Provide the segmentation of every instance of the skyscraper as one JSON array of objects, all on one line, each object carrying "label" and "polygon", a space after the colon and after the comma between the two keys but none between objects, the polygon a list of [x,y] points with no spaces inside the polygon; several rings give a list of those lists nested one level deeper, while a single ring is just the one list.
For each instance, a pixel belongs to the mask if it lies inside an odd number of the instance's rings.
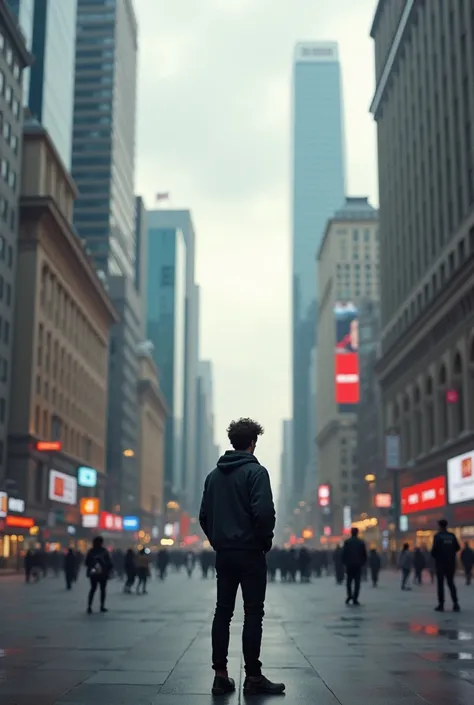
[{"label": "skyscraper", "polygon": [[85,240],[97,268],[107,275],[124,275],[131,279],[135,276],[136,245],[135,240],[135,206],[134,185],[137,61],[137,24],[131,0],[108,0],[106,5],[93,0],[78,0],[74,109],[74,126],[72,172],[80,193],[75,208],[74,222],[80,237]]},{"label": "skyscraper", "polygon": [[8,0],[8,4],[17,17],[21,28],[25,36],[28,48],[32,53],[35,59],[29,71],[25,71],[24,99],[31,113],[47,130],[65,166],[69,171],[71,164],[75,48],[77,0],[69,0],[65,2],[57,2],[53,0]]},{"label": "skyscraper", "polygon": [[315,258],[324,232],[326,221],[343,201],[345,193],[341,77],[337,43],[331,42],[303,42],[296,46],[293,74],[293,179],[292,183],[293,327],[293,425],[293,491],[295,499],[301,499],[305,484],[305,477],[310,459],[309,419],[311,352],[316,339],[317,311],[315,277],[316,263]]}]

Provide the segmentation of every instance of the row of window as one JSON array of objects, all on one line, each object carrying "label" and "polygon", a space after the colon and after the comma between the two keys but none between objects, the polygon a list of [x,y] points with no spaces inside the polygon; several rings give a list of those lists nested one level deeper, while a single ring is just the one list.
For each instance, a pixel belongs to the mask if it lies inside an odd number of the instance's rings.
[{"label": "row of window", "polygon": [[344,228],[340,228],[336,231],[339,236],[346,238],[349,234],[355,244],[363,241],[365,243],[370,243],[375,239],[377,242],[378,238],[378,230],[373,231],[369,229],[365,229],[362,231],[357,228],[353,228],[351,232]]},{"label": "row of window", "polygon": [[12,71],[13,76],[15,80],[19,80],[20,76],[20,67],[13,54],[13,50],[6,39],[3,32],[0,29],[0,52],[4,53],[7,63],[9,67]]},{"label": "row of window", "polygon": [[9,185],[12,190],[15,191],[17,184],[17,175],[15,170],[11,166],[9,161],[3,156],[0,163],[0,173],[5,182]]},{"label": "row of window", "polygon": [[13,89],[6,81],[4,73],[0,69],[0,95],[4,95],[5,101],[10,107],[14,116],[17,118],[19,117],[20,109],[20,103],[14,95]]},{"label": "row of window", "polygon": [[73,425],[66,423],[59,417],[54,414],[50,414],[47,409],[42,409],[40,405],[35,406],[35,418],[34,423],[36,435],[41,438],[58,440],[62,441],[63,451],[84,460],[92,466],[100,469],[103,465],[104,453],[103,449],[86,435],[79,430]]},{"label": "row of window", "polygon": [[12,303],[12,289],[11,284],[5,281],[4,277],[0,273],[0,301],[5,301],[6,305],[10,307]]},{"label": "row of window", "polygon": [[[16,221],[16,212],[15,208],[11,206],[8,200],[1,196],[0,197],[0,217],[2,221],[9,225],[9,226],[12,231],[15,229]],[[5,260],[5,252],[6,248],[5,239],[3,236],[0,236],[0,257]],[[9,245],[9,255],[12,259],[12,249]],[[11,263],[8,267],[11,268]]]}]

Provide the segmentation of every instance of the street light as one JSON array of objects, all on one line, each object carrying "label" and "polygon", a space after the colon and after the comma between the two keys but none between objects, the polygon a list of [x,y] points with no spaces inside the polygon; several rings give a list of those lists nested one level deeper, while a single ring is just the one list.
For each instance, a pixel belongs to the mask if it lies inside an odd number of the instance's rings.
[{"label": "street light", "polygon": [[123,456],[126,457],[134,457],[135,455],[135,453],[133,449],[125,449],[123,452]]},{"label": "street light", "polygon": [[372,473],[365,475],[365,481],[369,483],[371,483],[375,482],[376,478],[376,476]]}]

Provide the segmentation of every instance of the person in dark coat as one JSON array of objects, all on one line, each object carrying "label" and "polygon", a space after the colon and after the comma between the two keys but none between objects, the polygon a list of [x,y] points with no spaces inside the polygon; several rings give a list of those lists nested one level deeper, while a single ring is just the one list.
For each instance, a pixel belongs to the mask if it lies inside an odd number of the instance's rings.
[{"label": "person in dark coat", "polygon": [[365,542],[358,537],[359,531],[354,526],[351,530],[351,538],[345,541],[343,549],[343,561],[346,571],[347,598],[346,601],[347,606],[352,601],[355,606],[359,606],[359,597],[362,571],[367,562],[367,552]]},{"label": "person in dark coat", "polygon": [[169,553],[164,547],[158,552],[157,559],[157,566],[160,580],[164,580],[166,576],[167,569],[170,559]]},{"label": "person in dark coat", "polygon": [[76,556],[72,548],[69,548],[67,552],[64,557],[64,571],[66,583],[67,590],[71,590],[72,584],[76,581],[77,575],[77,565]]},{"label": "person in dark coat", "polygon": [[466,541],[463,549],[461,553],[461,562],[465,573],[466,581],[466,585],[470,585],[472,578],[472,572],[474,564],[474,551],[470,547],[468,542]]},{"label": "person in dark coat", "polygon": [[455,535],[447,530],[448,524],[447,520],[443,519],[439,521],[440,531],[435,535],[431,554],[435,562],[436,569],[438,600],[438,604],[435,610],[439,612],[444,612],[444,581],[446,580],[448,587],[450,591],[453,604],[453,610],[458,613],[460,609],[454,578],[456,570],[456,556],[460,549],[459,543]]},{"label": "person in dark coat", "polygon": [[100,608],[101,612],[108,612],[105,606],[107,587],[107,583],[112,574],[113,568],[109,552],[104,546],[104,542],[103,537],[98,536],[94,538],[92,547],[87,554],[85,562],[88,577],[90,581],[90,589],[88,597],[88,605],[87,612],[91,615],[93,600],[98,586],[100,590]]},{"label": "person in dark coat", "polygon": [[426,562],[425,557],[420,548],[418,546],[415,550],[413,559],[414,573],[415,571],[414,582],[415,584],[422,585],[423,579],[423,571],[426,567]]},{"label": "person in dark coat", "polygon": [[378,553],[375,548],[371,548],[369,555],[369,560],[368,560],[373,587],[377,587],[381,568],[381,559]]},{"label": "person in dark coat", "polygon": [[334,568],[335,572],[336,584],[340,585],[344,582],[344,572],[343,553],[342,549],[340,545],[338,545],[335,550],[333,556]]},{"label": "person in dark coat", "polygon": [[30,578],[32,573],[32,571],[34,564],[34,554],[32,550],[28,550],[24,557],[24,562],[25,580],[28,584],[30,582]]},{"label": "person in dark coat", "polygon": [[126,576],[126,580],[124,586],[124,592],[131,595],[131,590],[135,581],[137,573],[136,558],[134,551],[132,549],[128,549],[125,555],[124,562],[124,568]]},{"label": "person in dark coat", "polygon": [[307,548],[304,547],[300,549],[299,561],[300,577],[300,581],[308,584],[311,580],[311,566],[312,558]]}]

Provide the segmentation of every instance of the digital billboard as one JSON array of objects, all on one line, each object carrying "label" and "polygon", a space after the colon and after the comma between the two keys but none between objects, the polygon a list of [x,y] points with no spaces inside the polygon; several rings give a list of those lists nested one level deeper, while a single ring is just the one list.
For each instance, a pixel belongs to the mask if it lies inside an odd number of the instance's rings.
[{"label": "digital billboard", "polygon": [[354,412],[360,398],[359,371],[359,331],[358,310],[353,302],[337,302],[334,309],[336,335],[335,356],[335,399],[340,412]]},{"label": "digital billboard", "polygon": [[444,507],[446,503],[446,480],[445,476],[439,476],[427,481],[401,489],[401,514],[405,515],[421,511],[425,511]]},{"label": "digital billboard", "polygon": [[449,504],[455,504],[469,501],[474,499],[474,452],[469,452],[449,459],[447,465],[448,484]]}]

